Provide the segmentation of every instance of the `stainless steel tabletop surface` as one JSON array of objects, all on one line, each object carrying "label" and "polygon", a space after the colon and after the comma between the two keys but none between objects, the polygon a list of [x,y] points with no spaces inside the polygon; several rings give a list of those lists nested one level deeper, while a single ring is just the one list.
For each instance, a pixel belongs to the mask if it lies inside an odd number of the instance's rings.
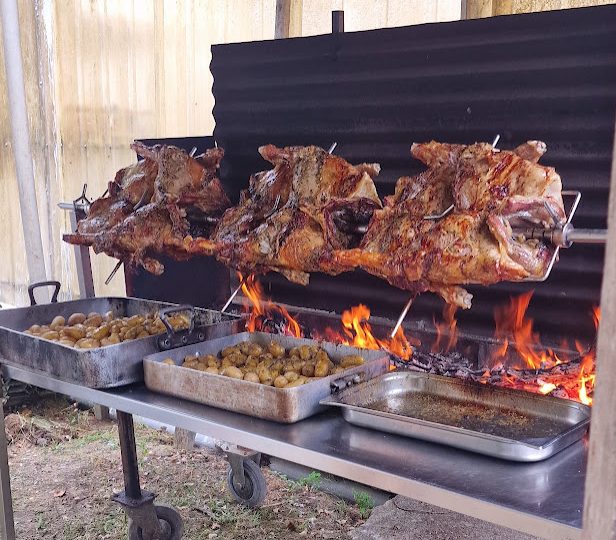
[{"label": "stainless steel tabletop surface", "polygon": [[332,410],[292,425],[275,423],[151,392],[141,384],[107,390],[95,390],[56,380],[42,373],[5,365],[2,370],[6,376],[79,399],[85,400],[187,429],[336,475],[545,538],[576,539],[581,537],[582,515],[587,454],[587,439],[582,440],[547,460],[530,464],[509,462],[435,444],[353,426],[347,423],[338,412]]}]

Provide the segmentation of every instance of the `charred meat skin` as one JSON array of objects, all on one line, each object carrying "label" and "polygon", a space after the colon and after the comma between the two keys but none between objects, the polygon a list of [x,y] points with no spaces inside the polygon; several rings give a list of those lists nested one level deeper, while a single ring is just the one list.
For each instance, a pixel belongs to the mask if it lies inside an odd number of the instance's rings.
[{"label": "charred meat skin", "polygon": [[[134,143],[131,147],[144,159],[119,171],[108,187],[109,196],[100,198],[92,203],[88,217],[79,222],[77,233],[64,235],[64,240],[70,243],[92,246],[96,253],[104,252],[131,265],[140,265],[156,275],[162,273],[165,267],[157,260],[157,256],[164,253],[180,260],[191,257],[190,244],[186,242],[187,234],[196,229],[202,234],[209,234],[213,229],[212,220],[219,218],[230,203],[217,176],[217,170],[225,151],[219,148],[211,149],[194,158],[175,146],[158,145],[149,147],[140,143]],[[188,217],[195,221],[193,225]]]},{"label": "charred meat skin", "polygon": [[279,272],[292,281],[304,284],[308,282],[310,272],[321,271],[333,274],[341,271],[329,255],[336,248],[348,248],[358,244],[360,238],[352,232],[354,223],[367,223],[375,209],[382,207],[373,180],[380,171],[379,164],[352,165],[342,158],[331,154],[316,146],[279,148],[273,145],[259,147],[260,155],[273,165],[272,169],[255,174],[251,177],[248,189],[242,192],[238,206],[228,209],[218,225],[212,239],[218,245],[217,258],[226,264],[243,272],[252,273]]},{"label": "charred meat skin", "polygon": [[[447,302],[469,309],[472,296],[459,286],[467,284],[491,284],[503,281],[517,281],[543,275],[551,257],[551,250],[540,242],[515,237],[512,228],[519,225],[555,226],[565,220],[560,176],[551,168],[536,163],[547,148],[541,141],[529,141],[512,151],[498,151],[488,144],[457,145],[432,142],[412,145],[411,154],[426,164],[428,169],[416,176],[399,178],[394,196],[386,197],[384,208],[375,211],[360,246],[356,249],[335,251],[334,257],[339,265],[348,269],[359,267],[386,280],[394,286],[417,293],[428,291],[438,292]],[[453,203],[454,211],[439,220],[427,220],[425,216],[440,214]]]}]

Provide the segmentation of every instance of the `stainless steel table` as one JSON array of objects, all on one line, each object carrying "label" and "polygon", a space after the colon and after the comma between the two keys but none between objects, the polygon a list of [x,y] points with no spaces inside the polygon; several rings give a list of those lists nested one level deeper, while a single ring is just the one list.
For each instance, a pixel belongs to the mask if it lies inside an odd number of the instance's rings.
[{"label": "stainless steel table", "polygon": [[326,412],[293,425],[278,424],[150,392],[142,384],[104,391],[90,389],[53,379],[45,374],[3,365],[4,376],[73,397],[190,430],[329,473],[541,537],[563,539],[581,539],[582,515],[587,454],[586,439],[545,461],[531,464],[507,462],[437,445],[352,426],[346,423],[337,411]]}]

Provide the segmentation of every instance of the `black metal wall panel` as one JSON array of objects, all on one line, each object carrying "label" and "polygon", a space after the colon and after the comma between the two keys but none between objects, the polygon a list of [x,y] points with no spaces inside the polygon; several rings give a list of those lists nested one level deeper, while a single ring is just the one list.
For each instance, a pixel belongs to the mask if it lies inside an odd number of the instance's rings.
[{"label": "black metal wall panel", "polygon": [[[501,133],[500,148],[511,148],[528,139],[543,139],[549,150],[542,162],[557,167],[566,189],[580,189],[584,195],[574,223],[579,227],[605,227],[616,101],[616,6],[600,7],[304,38],[214,46],[211,67],[214,78],[216,141],[227,150],[222,170],[223,181],[233,196],[246,186],[251,173],[269,167],[257,154],[257,146],[270,142],[278,145],[317,144],[326,148],[334,141],[338,142],[337,152],[352,162],[377,161],[383,166],[377,183],[381,196],[391,193],[398,177],[419,171],[421,165],[410,157],[409,148],[413,141],[436,140],[465,143],[490,140]],[[505,303],[510,295],[533,287],[536,291],[530,310],[541,331],[581,336],[594,332],[588,311],[599,299],[603,260],[603,248],[579,245],[562,252],[561,260],[547,283],[528,285],[503,284],[488,288],[474,288],[473,308],[460,317],[467,329],[492,328],[494,305]],[[363,301],[379,315],[395,317],[406,300],[405,293],[360,272],[334,277],[314,274],[307,290],[275,276],[267,279],[274,299],[284,302],[338,310]],[[428,293],[417,300],[410,317],[429,318],[440,311],[443,302]]]}]

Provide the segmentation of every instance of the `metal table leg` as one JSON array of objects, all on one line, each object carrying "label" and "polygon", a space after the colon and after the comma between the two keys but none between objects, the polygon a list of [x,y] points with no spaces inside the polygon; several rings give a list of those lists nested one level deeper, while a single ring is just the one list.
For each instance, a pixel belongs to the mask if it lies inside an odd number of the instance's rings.
[{"label": "metal table leg", "polygon": [[0,514],[0,538],[7,540],[15,540],[15,535],[12,502],[10,484],[10,478],[8,461],[7,444],[4,419],[4,414],[2,401],[0,398],[0,495],[1,501]]},{"label": "metal table leg", "polygon": [[112,499],[123,507],[129,518],[129,540],[177,540],[181,539],[183,531],[182,517],[171,507],[163,505],[154,505],[155,494],[141,489],[139,475],[133,422],[132,415],[121,411],[117,411],[118,428],[124,479],[125,491],[113,495]]}]

